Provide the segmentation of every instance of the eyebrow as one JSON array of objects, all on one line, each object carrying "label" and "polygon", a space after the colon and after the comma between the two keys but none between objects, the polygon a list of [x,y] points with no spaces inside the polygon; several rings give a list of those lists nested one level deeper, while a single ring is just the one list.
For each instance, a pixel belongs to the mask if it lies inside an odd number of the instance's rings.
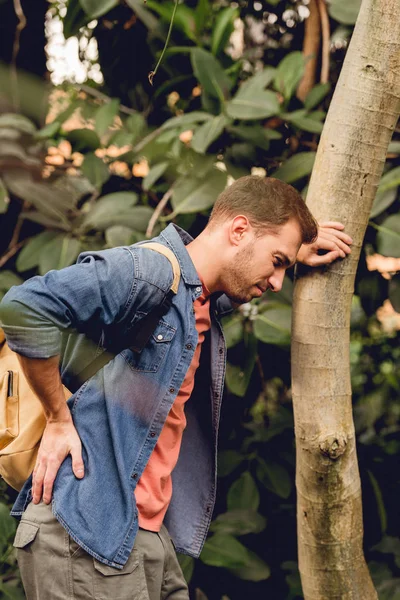
[{"label": "eyebrow", "polygon": [[290,268],[291,267],[295,264],[296,260],[297,259],[291,260],[290,260],[288,256],[282,252],[280,251],[275,251],[274,254],[282,259],[283,263],[286,268]]}]

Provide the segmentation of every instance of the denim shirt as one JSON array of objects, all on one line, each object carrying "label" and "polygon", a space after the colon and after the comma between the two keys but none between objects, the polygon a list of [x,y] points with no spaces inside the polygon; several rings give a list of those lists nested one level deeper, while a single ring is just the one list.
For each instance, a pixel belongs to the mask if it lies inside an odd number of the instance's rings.
[{"label": "denim shirt", "polygon": [[[181,270],[181,281],[171,308],[159,323],[152,337],[139,355],[126,348],[75,392],[68,402],[81,442],[86,475],[80,480],[73,475],[70,455],[62,464],[54,484],[52,505],[53,513],[75,541],[97,560],[116,568],[122,568],[130,555],[138,528],[138,517],[134,494],[135,488],[152,452],[193,357],[197,342],[193,301],[202,294],[202,285],[185,246],[193,238],[175,225],[170,225],[154,240],[170,247],[178,259]],[[7,292],[0,307],[0,316],[9,345],[15,351],[28,357],[45,358],[61,354],[61,380],[68,387],[71,375],[80,371],[103,348],[118,351],[129,346],[130,333],[136,322],[160,302],[171,286],[173,275],[168,258],[137,245],[80,254],[76,265],[57,271],[51,271],[42,277],[35,277]],[[226,351],[219,316],[230,309],[228,298],[211,298],[211,330],[205,343],[193,393],[185,408],[187,421],[178,462],[172,474],[173,496],[164,521],[178,551],[197,557],[200,553],[208,531],[215,501],[217,437],[225,371]],[[15,516],[20,516],[31,499],[31,477],[21,491],[11,512]]]}]

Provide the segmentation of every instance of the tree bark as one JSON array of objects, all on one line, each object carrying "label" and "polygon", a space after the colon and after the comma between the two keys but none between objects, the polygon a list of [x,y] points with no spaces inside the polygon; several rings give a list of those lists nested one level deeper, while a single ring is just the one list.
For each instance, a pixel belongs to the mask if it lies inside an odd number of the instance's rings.
[{"label": "tree bark", "polygon": [[397,122],[400,109],[400,4],[398,0],[363,0],[360,12],[322,134],[307,196],[307,204],[318,220],[337,220],[342,222],[353,239],[352,254],[327,268],[300,273],[295,287],[292,338],[292,370],[297,458],[296,472],[299,564],[305,600],[369,600],[377,598],[363,555],[363,535],[361,491],[352,414],[349,356],[349,332],[351,303],[357,265],[371,207],[384,166],[388,145]]}]

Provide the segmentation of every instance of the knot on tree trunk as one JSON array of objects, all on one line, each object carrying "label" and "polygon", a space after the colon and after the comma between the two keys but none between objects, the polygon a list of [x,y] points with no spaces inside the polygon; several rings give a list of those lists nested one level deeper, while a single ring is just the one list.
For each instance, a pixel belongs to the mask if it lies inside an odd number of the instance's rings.
[{"label": "knot on tree trunk", "polygon": [[319,447],[322,454],[333,460],[335,460],[345,453],[347,442],[347,437],[343,434],[335,435],[329,435],[325,437],[319,441]]}]

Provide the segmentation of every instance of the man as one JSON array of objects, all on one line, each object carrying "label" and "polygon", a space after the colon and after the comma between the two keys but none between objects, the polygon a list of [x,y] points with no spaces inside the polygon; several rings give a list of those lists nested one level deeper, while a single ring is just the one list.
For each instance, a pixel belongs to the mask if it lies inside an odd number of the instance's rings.
[{"label": "man", "polygon": [[28,600],[84,599],[153,600],[188,600],[188,592],[169,535],[179,551],[198,557],[205,540],[214,507],[216,478],[215,463],[219,415],[225,371],[225,346],[218,318],[227,311],[227,298],[239,304],[260,296],[267,290],[280,291],[286,269],[299,260],[310,265],[324,265],[349,254],[351,241],[339,223],[322,223],[317,237],[317,225],[299,194],[290,186],[277,180],[251,176],[238,179],[218,197],[207,228],[195,239],[171,224],[154,240],[168,246],[178,258],[182,279],[170,310],[159,323],[151,339],[140,355],[124,350],[65,401],[61,382],[69,386],[72,375],[93,359],[93,340],[106,349],[129,347],[129,336],[135,323],[161,302],[171,285],[173,269],[166,258],[137,245],[81,255],[76,265],[32,279],[8,292],[1,305],[0,316],[11,348],[19,353],[25,374],[43,403],[47,421],[33,476],[25,485],[13,508],[13,515],[23,516],[15,539],[21,573]]}]

